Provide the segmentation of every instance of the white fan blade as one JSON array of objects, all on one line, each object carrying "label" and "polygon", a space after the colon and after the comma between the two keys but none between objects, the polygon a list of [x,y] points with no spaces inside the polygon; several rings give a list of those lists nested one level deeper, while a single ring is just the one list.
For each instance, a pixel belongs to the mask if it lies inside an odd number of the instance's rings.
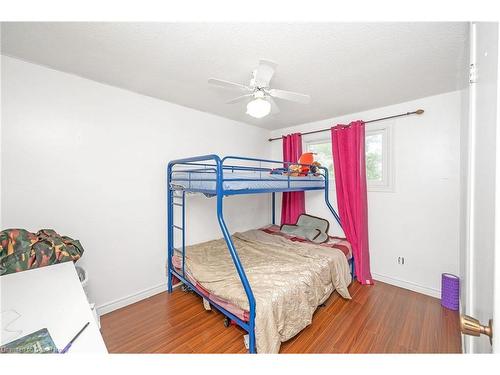
[{"label": "white fan blade", "polygon": [[276,103],[273,99],[272,97],[268,97],[268,99],[271,104],[271,113],[272,115],[276,115],[276,114],[280,113],[280,110]]},{"label": "white fan blade", "polygon": [[213,78],[208,78],[208,83],[215,86],[226,88],[239,90],[246,91],[251,91],[253,90],[249,87],[245,85],[237,83],[227,81]]},{"label": "white fan blade", "polygon": [[231,104],[239,102],[249,98],[253,96],[253,93],[249,93],[251,94],[246,94],[235,98],[231,100],[226,102],[227,104]]},{"label": "white fan blade", "polygon": [[255,85],[259,87],[269,87],[269,84],[274,74],[275,68],[276,70],[277,65],[276,63],[268,60],[261,59],[259,62],[259,66],[256,70],[255,79]]},{"label": "white fan blade", "polygon": [[278,98],[285,100],[307,104],[309,103],[311,99],[309,95],[293,92],[283,90],[275,89],[270,89],[269,91],[269,95]]}]

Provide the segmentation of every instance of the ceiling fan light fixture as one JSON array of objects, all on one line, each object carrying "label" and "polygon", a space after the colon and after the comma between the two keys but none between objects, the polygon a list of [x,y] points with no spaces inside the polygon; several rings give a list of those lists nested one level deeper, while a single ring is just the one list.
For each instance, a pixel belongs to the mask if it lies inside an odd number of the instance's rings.
[{"label": "ceiling fan light fixture", "polygon": [[227,101],[227,104],[231,104],[250,101],[246,107],[246,114],[255,118],[262,118],[272,113],[273,117],[280,113],[279,108],[274,98],[285,101],[308,104],[310,100],[310,96],[308,95],[279,89],[271,88],[271,81],[274,75],[277,65],[275,62],[260,58],[259,65],[252,73],[252,77],[248,85],[223,80],[214,78],[209,78],[208,83],[213,86],[236,90],[245,92],[237,97]]},{"label": "ceiling fan light fixture", "polygon": [[247,105],[247,109],[246,113],[251,116],[255,118],[262,118],[268,115],[271,111],[271,103],[268,101],[264,99],[260,98],[256,98],[248,103]]}]

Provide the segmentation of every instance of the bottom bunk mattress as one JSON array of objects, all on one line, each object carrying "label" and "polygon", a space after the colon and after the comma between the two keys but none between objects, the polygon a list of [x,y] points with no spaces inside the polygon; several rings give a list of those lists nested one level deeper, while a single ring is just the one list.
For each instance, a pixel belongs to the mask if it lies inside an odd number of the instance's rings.
[{"label": "bottom bunk mattress", "polygon": [[[351,280],[346,254],[337,248],[296,241],[261,230],[252,230],[242,233],[235,233],[232,237],[256,300],[256,310],[255,327],[257,351],[261,353],[278,353],[281,342],[287,341],[311,323],[314,310],[336,290],[344,298],[351,299],[347,288]],[[186,277],[209,299],[225,308],[244,320],[248,320],[248,300],[224,240],[220,239],[186,247]],[[182,268],[182,261],[179,253],[175,253],[172,264],[178,269]]]}]

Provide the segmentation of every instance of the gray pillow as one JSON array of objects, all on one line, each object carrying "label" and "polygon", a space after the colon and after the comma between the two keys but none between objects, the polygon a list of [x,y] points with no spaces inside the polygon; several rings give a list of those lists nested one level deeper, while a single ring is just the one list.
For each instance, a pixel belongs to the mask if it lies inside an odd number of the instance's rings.
[{"label": "gray pillow", "polygon": [[282,225],[280,230],[284,233],[307,239],[308,240],[315,243],[323,243],[329,240],[329,236],[328,235],[329,223],[327,220],[317,217],[305,214],[299,216],[296,225],[287,225],[289,224]]}]

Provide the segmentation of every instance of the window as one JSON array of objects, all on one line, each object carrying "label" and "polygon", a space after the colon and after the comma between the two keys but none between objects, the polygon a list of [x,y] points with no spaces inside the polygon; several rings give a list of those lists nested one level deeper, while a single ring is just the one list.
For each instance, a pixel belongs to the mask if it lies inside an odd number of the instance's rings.
[{"label": "window", "polygon": [[[391,131],[391,127],[387,125],[376,127],[370,124],[370,128],[366,130],[365,139],[366,170],[367,186],[369,191],[392,191],[393,187],[392,180],[392,165],[390,157],[391,141],[390,135]],[[330,137],[329,139],[313,140],[306,142],[306,151],[316,153],[315,158],[318,161],[324,166],[328,168],[330,178],[334,183],[334,171]]]},{"label": "window", "polygon": [[310,142],[312,143],[307,143],[306,150],[307,148],[307,152],[311,152],[315,153],[314,158],[316,161],[320,162],[322,166],[328,168],[330,178],[333,182],[334,177],[333,160],[332,156],[331,141],[327,142],[323,140],[316,143]]}]

